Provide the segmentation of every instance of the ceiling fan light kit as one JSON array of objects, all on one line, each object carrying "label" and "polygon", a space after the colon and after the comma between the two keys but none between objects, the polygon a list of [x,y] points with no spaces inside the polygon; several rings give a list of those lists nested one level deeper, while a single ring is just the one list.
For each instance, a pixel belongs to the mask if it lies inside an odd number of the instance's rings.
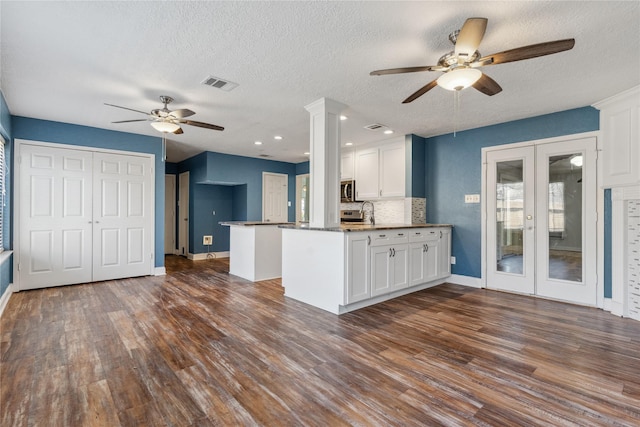
[{"label": "ceiling fan light kit", "polygon": [[481,57],[478,48],[484,36],[488,19],[475,17],[467,19],[462,28],[450,34],[449,39],[454,45],[454,50],[440,57],[436,65],[397,68],[372,71],[370,75],[383,75],[431,71],[441,71],[445,73],[438,78],[428,83],[404,100],[403,103],[409,103],[425,94],[436,86],[453,91],[459,91],[471,86],[485,95],[492,96],[502,91],[500,85],[487,75],[478,70],[479,67],[490,66],[529,59],[552,54],[572,49],[575,43],[575,39],[565,39],[525,46]]},{"label": "ceiling fan light kit", "polygon": [[471,86],[479,80],[483,73],[477,69],[464,67],[466,68],[456,68],[440,76],[437,80],[437,85],[447,90],[458,91]]},{"label": "ceiling fan light kit", "polygon": [[150,123],[153,128],[160,132],[165,133],[172,133],[180,129],[179,125],[170,121],[155,121]]}]

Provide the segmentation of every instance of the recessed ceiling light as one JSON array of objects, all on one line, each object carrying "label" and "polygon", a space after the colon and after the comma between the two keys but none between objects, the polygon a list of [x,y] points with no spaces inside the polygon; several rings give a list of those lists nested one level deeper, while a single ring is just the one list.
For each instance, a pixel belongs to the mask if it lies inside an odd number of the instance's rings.
[{"label": "recessed ceiling light", "polygon": [[340,118],[341,121],[347,120],[348,118],[347,116],[343,115],[341,115]]},{"label": "recessed ceiling light", "polygon": [[352,142],[349,142],[345,143],[345,146],[351,146],[354,144]]},{"label": "recessed ceiling light", "polygon": [[386,130],[382,133],[387,134],[393,134],[394,132],[393,130],[389,129]]},{"label": "recessed ceiling light", "polygon": [[304,155],[310,155],[310,152],[304,152]]},{"label": "recessed ceiling light", "polygon": [[254,144],[257,145],[262,145],[262,142],[260,141],[255,141]]},{"label": "recessed ceiling light", "polygon": [[275,138],[273,139],[277,140],[281,140],[284,138],[281,136],[277,135],[273,137]]}]

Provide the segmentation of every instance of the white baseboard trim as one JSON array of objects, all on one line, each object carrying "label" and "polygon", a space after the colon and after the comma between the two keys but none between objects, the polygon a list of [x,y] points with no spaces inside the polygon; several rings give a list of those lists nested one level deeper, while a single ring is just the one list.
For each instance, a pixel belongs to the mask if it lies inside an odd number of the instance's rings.
[{"label": "white baseboard trim", "polygon": [[13,282],[12,284],[9,284],[6,290],[2,296],[0,298],[0,316],[1,316],[11,296],[15,291]]},{"label": "white baseboard trim", "polygon": [[482,283],[481,278],[474,277],[462,275],[452,274],[448,279],[447,277],[447,282],[459,285],[472,287],[477,288],[482,288]]},{"label": "white baseboard trim", "polygon": [[159,276],[166,275],[166,269],[163,265],[163,267],[155,267],[154,272],[154,276]]},{"label": "white baseboard trim", "polygon": [[[190,253],[188,255],[188,259],[196,261],[204,260],[208,259],[207,257],[208,253],[200,253],[196,254]],[[229,258],[229,251],[223,251],[221,252],[211,252],[210,254],[214,255],[214,258]]]}]

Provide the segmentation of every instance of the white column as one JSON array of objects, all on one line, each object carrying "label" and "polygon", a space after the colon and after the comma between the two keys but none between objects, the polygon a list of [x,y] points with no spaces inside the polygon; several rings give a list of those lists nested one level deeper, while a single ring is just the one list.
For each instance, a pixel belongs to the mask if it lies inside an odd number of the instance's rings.
[{"label": "white column", "polygon": [[310,114],[310,226],[323,228],[339,226],[340,221],[339,217],[340,199],[339,191],[340,181],[340,114],[347,106],[331,99],[322,98],[304,107]]}]

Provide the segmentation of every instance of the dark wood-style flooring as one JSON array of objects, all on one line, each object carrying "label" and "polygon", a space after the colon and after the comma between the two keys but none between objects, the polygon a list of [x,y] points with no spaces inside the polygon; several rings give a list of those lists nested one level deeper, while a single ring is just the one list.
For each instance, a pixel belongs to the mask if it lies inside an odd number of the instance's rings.
[{"label": "dark wood-style flooring", "polygon": [[279,280],[253,283],[228,275],[228,260],[190,262],[178,257],[167,257],[167,276],[138,278],[14,293],[0,321],[1,342],[0,365],[1,426],[169,426],[256,425],[279,426],[410,426],[415,425],[548,426],[579,425],[638,426],[640,418],[640,321],[619,318],[600,310],[510,294],[446,284],[338,317],[284,297]]}]

